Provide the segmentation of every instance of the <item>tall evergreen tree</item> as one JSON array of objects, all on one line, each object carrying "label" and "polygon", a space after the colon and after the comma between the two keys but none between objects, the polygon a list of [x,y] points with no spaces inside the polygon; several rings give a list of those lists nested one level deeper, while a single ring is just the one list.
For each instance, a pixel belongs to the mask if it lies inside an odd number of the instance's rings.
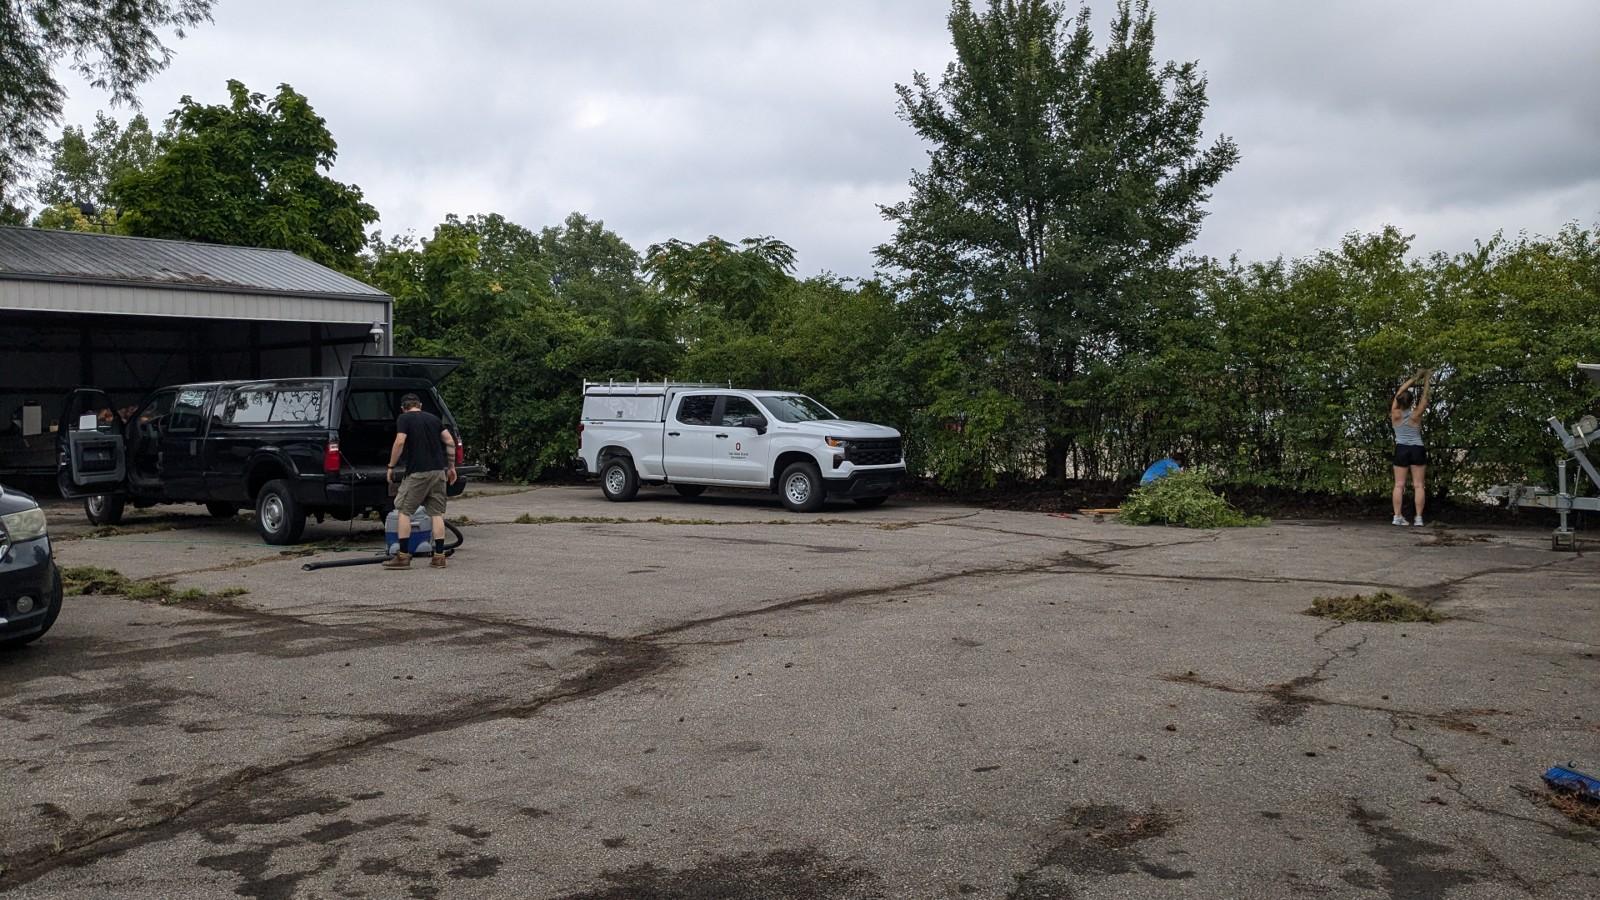
[{"label": "tall evergreen tree", "polygon": [[967,0],[957,0],[948,21],[957,57],[936,86],[923,72],[899,89],[901,115],[931,146],[928,167],[912,176],[910,198],[882,210],[897,232],[878,252],[927,329],[967,331],[962,345],[970,378],[952,379],[970,392],[974,381],[997,397],[1020,398],[1030,424],[1043,427],[1047,476],[1062,478],[1073,443],[1073,384],[1099,354],[1115,350],[1118,332],[1138,313],[1140,283],[1158,276],[1197,235],[1211,189],[1238,160],[1237,148],[1224,136],[1201,148],[1207,82],[1195,63],[1157,62],[1154,18],[1146,2],[1119,2],[1105,49],[1095,49],[1087,7],[1069,19],[1062,4],[1048,0],[991,0],[981,13]]}]

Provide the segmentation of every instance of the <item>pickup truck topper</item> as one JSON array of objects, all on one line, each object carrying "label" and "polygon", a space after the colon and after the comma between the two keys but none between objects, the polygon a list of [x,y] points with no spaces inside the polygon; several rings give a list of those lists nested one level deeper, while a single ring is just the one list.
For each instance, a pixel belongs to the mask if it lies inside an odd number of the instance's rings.
[{"label": "pickup truck topper", "polygon": [[776,492],[789,510],[816,511],[830,497],[850,498],[863,506],[878,506],[899,487],[906,473],[900,432],[884,425],[841,419],[816,400],[799,393],[686,383],[626,384],[585,382],[577,468],[598,477],[607,500],[631,500],[641,484],[669,484],[684,496],[697,496],[710,486],[748,488]]}]

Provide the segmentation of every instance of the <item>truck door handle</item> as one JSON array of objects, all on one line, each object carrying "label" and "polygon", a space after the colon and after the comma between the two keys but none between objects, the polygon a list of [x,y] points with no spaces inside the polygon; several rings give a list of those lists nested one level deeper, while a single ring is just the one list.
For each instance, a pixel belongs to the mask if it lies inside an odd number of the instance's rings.
[{"label": "truck door handle", "polygon": [[717,434],[716,433],[715,437],[721,439],[725,439],[729,437],[729,435],[725,433]]},{"label": "truck door handle", "polygon": [[680,432],[669,432],[666,434],[670,437],[675,437],[680,436]]}]

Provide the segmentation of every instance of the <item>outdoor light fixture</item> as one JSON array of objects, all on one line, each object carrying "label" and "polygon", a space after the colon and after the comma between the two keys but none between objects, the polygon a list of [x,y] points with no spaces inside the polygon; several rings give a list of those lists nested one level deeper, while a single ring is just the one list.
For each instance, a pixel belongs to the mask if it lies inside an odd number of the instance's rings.
[{"label": "outdoor light fixture", "polygon": [[384,325],[380,322],[374,322],[369,329],[369,333],[372,343],[377,344],[382,342],[385,332]]}]

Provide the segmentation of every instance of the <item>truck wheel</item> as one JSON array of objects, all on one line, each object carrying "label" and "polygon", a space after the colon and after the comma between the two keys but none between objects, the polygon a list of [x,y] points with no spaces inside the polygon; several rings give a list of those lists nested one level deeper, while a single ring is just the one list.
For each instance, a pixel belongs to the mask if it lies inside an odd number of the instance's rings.
[{"label": "truck wheel", "polygon": [[820,476],[820,471],[814,463],[802,461],[793,463],[786,467],[779,479],[779,493],[785,508],[795,512],[814,512],[822,508],[825,498],[825,489]]},{"label": "truck wheel", "polygon": [[888,497],[884,496],[865,497],[857,498],[854,501],[857,506],[863,508],[875,508],[881,506],[887,501]]},{"label": "truck wheel", "polygon": [[42,628],[39,632],[25,637],[0,640],[0,649],[6,649],[18,647],[34,642],[45,635],[51,628],[57,619],[62,608],[64,590],[59,568],[55,574],[54,587],[48,600],[49,605]]},{"label": "truck wheel", "polygon": [[125,497],[118,495],[106,495],[102,494],[89,496],[84,501],[84,507],[86,516],[92,524],[99,526],[104,525],[117,525],[122,521],[125,505]]},{"label": "truck wheel", "polygon": [[707,488],[702,485],[676,484],[672,486],[680,496],[688,498],[698,497],[704,493]]},{"label": "truck wheel", "polygon": [[208,512],[211,517],[219,519],[230,519],[236,516],[239,510],[239,504],[224,502],[209,502],[205,504]]},{"label": "truck wheel", "polygon": [[256,502],[256,520],[258,531],[266,543],[274,545],[286,545],[298,542],[303,534],[306,522],[306,513],[295,498],[287,481],[278,479],[266,483],[259,492]]},{"label": "truck wheel", "polygon": [[603,494],[608,501],[619,502],[632,500],[638,492],[638,480],[630,458],[613,458],[601,468],[601,483]]}]

